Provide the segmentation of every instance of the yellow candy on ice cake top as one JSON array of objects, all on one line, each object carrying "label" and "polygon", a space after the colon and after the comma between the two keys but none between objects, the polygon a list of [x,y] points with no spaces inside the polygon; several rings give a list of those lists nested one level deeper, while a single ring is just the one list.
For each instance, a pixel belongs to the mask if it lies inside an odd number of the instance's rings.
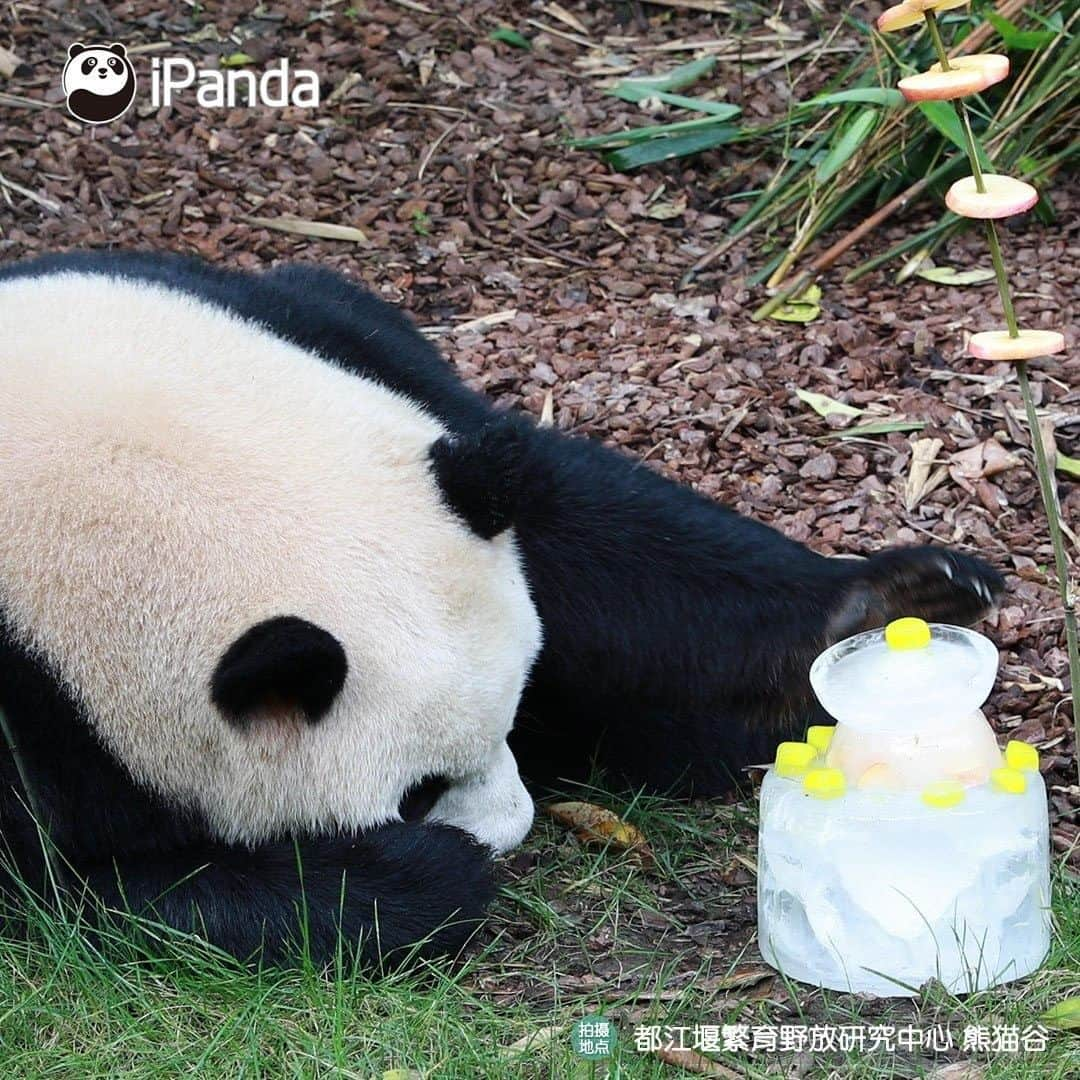
[{"label": "yellow candy on ice cake top", "polygon": [[791,777],[799,776],[805,773],[818,754],[812,745],[800,742],[784,742],[778,746],[776,755],[775,768],[779,775]]},{"label": "yellow candy on ice cake top", "polygon": [[909,617],[895,620],[885,627],[844,640],[817,657],[809,677],[820,702],[838,721],[836,727],[817,725],[808,728],[806,741],[782,743],[777,751],[775,770],[779,776],[801,781],[804,795],[832,800],[853,791],[881,797],[908,792],[917,794],[925,806],[940,809],[963,805],[965,789],[990,783],[995,791],[1023,790],[1024,770],[1038,770],[1038,752],[1020,741],[1012,740],[1003,756],[980,708],[996,678],[997,650],[988,639],[970,630]]},{"label": "yellow candy on ice cake top", "polygon": [[812,769],[806,773],[803,779],[803,789],[807,794],[820,799],[831,799],[841,797],[846,792],[846,779],[844,775],[839,769],[825,767]]},{"label": "yellow candy on ice cake top", "polygon": [[886,644],[891,650],[902,651],[925,648],[929,645],[932,639],[929,625],[922,619],[911,617],[905,617],[893,621],[885,627],[884,634]]},{"label": "yellow candy on ice cake top", "polygon": [[1006,766],[994,770],[991,775],[991,782],[996,791],[1017,795],[1022,794],[1027,790],[1027,781],[1023,770]]},{"label": "yellow candy on ice cake top", "polygon": [[1005,757],[1006,765],[1013,769],[1039,771],[1039,758],[1038,751],[1028,744],[1018,740],[1011,740],[1006,744]]}]

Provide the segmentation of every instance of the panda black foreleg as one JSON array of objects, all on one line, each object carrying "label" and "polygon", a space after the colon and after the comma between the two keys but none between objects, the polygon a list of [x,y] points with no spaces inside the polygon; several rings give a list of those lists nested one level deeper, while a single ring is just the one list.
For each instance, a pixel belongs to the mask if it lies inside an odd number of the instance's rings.
[{"label": "panda black foreleg", "polygon": [[629,786],[706,795],[725,790],[745,765],[768,760],[775,743],[822,717],[811,695],[806,672],[816,653],[840,637],[905,614],[968,623],[988,607],[1001,584],[998,574],[980,561],[935,548],[898,549],[862,561],[824,558],[764,525],[744,518],[596,444],[538,430],[530,447],[515,533],[544,629],[544,645],[525,692],[511,744],[526,777],[549,784],[561,777],[582,778],[591,756]]},{"label": "panda black foreleg", "polygon": [[360,835],[296,840],[285,839],[252,847],[209,845],[167,854],[116,860],[81,871],[92,892],[107,908],[140,915],[200,936],[238,958],[281,962],[305,952],[320,967],[334,960],[340,939],[346,959],[354,952],[364,966],[395,965],[413,957],[429,958],[457,953],[475,929],[494,893],[490,852],[460,830],[439,824],[394,822]]}]

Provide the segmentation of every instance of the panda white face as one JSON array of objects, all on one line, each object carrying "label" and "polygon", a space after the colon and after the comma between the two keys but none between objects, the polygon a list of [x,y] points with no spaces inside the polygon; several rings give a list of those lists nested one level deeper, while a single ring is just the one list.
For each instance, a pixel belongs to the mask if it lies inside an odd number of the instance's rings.
[{"label": "panda white face", "polygon": [[69,60],[64,70],[63,81],[65,93],[70,94],[80,88],[99,96],[107,96],[120,92],[125,86],[128,80],[126,64],[120,56],[104,48],[89,48]]},{"label": "panda white face", "polygon": [[[532,810],[505,744],[527,673],[540,645],[540,629],[510,532],[485,541],[444,507],[428,463],[428,450],[444,429],[414,403],[192,297],[163,288],[90,274],[65,273],[0,283],[0,321],[6,342],[0,372],[0,607],[13,630],[74,694],[106,747],[139,779],[179,805],[200,809],[223,840],[255,841],[290,831],[362,828],[394,817],[402,792],[431,774],[450,777],[453,785],[434,813],[501,848],[521,840]],[[231,722],[211,686],[229,649],[255,628],[285,618],[339,644],[345,659],[315,724],[296,701],[268,699],[240,724]]]}]

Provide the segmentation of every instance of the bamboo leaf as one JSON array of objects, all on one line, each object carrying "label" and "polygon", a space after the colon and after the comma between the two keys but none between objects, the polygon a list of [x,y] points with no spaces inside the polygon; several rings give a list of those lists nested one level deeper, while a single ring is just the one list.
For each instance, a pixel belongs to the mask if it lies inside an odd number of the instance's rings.
[{"label": "bamboo leaf", "polygon": [[839,139],[826,156],[817,166],[816,175],[819,182],[827,181],[838,172],[856,152],[873,131],[879,120],[878,112],[871,107],[860,111],[844,131]]},{"label": "bamboo leaf", "polygon": [[1067,1030],[1080,1030],[1080,997],[1072,997],[1061,1000],[1042,1014],[1039,1018],[1046,1026]]},{"label": "bamboo leaf", "polygon": [[944,101],[921,101],[917,106],[927,120],[940,132],[961,150],[966,150],[966,145],[960,121],[952,104]]},{"label": "bamboo leaf", "polygon": [[863,103],[892,108],[903,105],[905,100],[900,91],[892,88],[865,87],[851,89],[823,95],[799,103],[794,107],[801,108],[822,107],[847,103]]},{"label": "bamboo leaf", "polygon": [[923,430],[926,426],[926,422],[899,420],[897,421],[888,421],[872,422],[843,429],[843,430],[827,434],[822,438],[840,438],[865,437],[898,432]]},{"label": "bamboo leaf", "polygon": [[816,303],[804,301],[789,301],[770,313],[769,317],[777,321],[797,323],[810,323],[821,315],[821,307]]},{"label": "bamboo leaf", "polygon": [[831,415],[856,416],[861,415],[864,410],[833,399],[823,394],[812,392],[797,388],[795,392],[798,398],[811,407],[815,412],[826,418]]},{"label": "bamboo leaf", "polygon": [[245,216],[238,219],[252,225],[290,234],[314,238],[351,241],[366,246],[371,243],[365,233],[359,228],[331,223],[307,220],[285,216],[274,218],[255,216]]},{"label": "bamboo leaf", "polygon": [[[966,143],[960,121],[956,111],[951,102],[945,101],[920,101],[917,106],[927,120],[942,134],[959,149],[966,154]],[[977,145],[980,165],[989,172],[992,167],[981,145]]]},{"label": "bamboo leaf", "polygon": [[986,12],[986,18],[998,32],[1007,48],[1023,51],[1033,51],[1052,43],[1057,35],[1054,31],[1049,30],[1041,31],[1024,31],[1006,18],[993,12]]},{"label": "bamboo leaf", "polygon": [[733,141],[741,135],[740,129],[734,126],[719,124],[714,121],[710,128],[666,138],[657,138],[621,149],[612,151],[605,155],[605,160],[619,171],[626,171],[656,162],[698,153]]},{"label": "bamboo leaf", "polygon": [[1080,459],[1073,458],[1064,454],[1059,451],[1056,455],[1056,469],[1075,478],[1080,479]]},{"label": "bamboo leaf", "polygon": [[681,65],[662,75],[621,80],[620,86],[633,86],[649,89],[653,94],[657,91],[672,92],[687,88],[699,79],[712,71],[717,62],[716,57],[706,57]]},{"label": "bamboo leaf", "polygon": [[723,119],[728,119],[737,115],[742,111],[740,107],[728,103],[694,98],[665,92],[630,84],[624,81],[609,91],[610,94],[628,102],[638,102],[652,98],[673,106],[703,113]]},{"label": "bamboo leaf", "polygon": [[519,32],[509,27],[501,26],[491,32],[489,36],[490,40],[504,43],[523,50],[531,50],[532,47],[530,41]]},{"label": "bamboo leaf", "polygon": [[695,119],[660,125],[650,125],[618,132],[569,140],[567,145],[577,149],[610,149],[625,146],[659,137],[668,137],[683,132],[712,129],[718,122],[715,117],[703,117]]},{"label": "bamboo leaf", "polygon": [[992,269],[980,268],[961,270],[947,266],[935,266],[921,269],[916,272],[918,277],[934,283],[952,286],[962,286],[983,284],[994,280],[996,275]]}]

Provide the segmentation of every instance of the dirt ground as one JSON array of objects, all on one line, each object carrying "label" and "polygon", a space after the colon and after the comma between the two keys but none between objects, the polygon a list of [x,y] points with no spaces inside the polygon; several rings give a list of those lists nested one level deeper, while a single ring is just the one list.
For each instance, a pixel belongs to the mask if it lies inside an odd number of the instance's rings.
[{"label": "dirt ground", "polygon": [[[928,222],[933,207],[917,207],[856,249],[824,281],[823,316],[807,326],[749,319],[764,294],[743,279],[763,261],[751,244],[735,245],[686,291],[676,294],[679,278],[748,204],[728,196],[760,186],[770,167],[746,168],[737,147],[623,176],[592,155],[566,149],[561,140],[647,122],[637,107],[604,95],[597,72],[617,66],[645,75],[693,56],[661,45],[729,39],[712,79],[752,117],[776,115],[793,94],[810,94],[825,75],[774,60],[815,33],[802,5],[783,7],[778,26],[675,7],[620,3],[563,3],[579,27],[559,18],[546,2],[369,0],[332,3],[64,3],[42,0],[0,7],[0,41],[25,64],[0,84],[0,260],[81,246],[166,248],[252,269],[285,259],[309,259],[340,268],[414,314],[468,380],[504,405],[550,416],[564,430],[607,440],[664,472],[827,553],[867,553],[888,544],[942,541],[984,556],[1007,574],[1008,592],[989,630],[1002,648],[1001,676],[989,712],[999,730],[1038,744],[1052,793],[1055,847],[1080,864],[1080,799],[1064,694],[1066,666],[1059,597],[1045,575],[1052,559],[1016,386],[1008,368],[963,358],[964,333],[1002,322],[993,285],[959,290],[920,281],[894,285],[895,266],[844,286],[841,271]],[[64,112],[60,76],[67,44],[76,41],[124,41],[144,75],[162,43],[205,66],[240,51],[260,62],[282,58],[320,73],[324,101],[317,110],[201,109],[190,93],[158,109],[141,93],[135,111],[117,124],[87,130]],[[1080,292],[1080,186],[1060,176],[1051,193],[1059,223],[1047,229],[1028,218],[1005,230],[1021,322],[1064,329],[1075,346],[1075,311]],[[1033,376],[1061,450],[1076,457],[1080,428],[1080,362],[1075,353]],[[882,417],[925,421],[922,432],[845,440],[796,396],[798,388],[825,393]],[[941,439],[936,461],[951,466],[940,484],[910,509],[912,438]],[[730,862],[713,884],[732,893],[731,930],[752,926],[752,876]],[[256,222],[283,216],[355,227],[364,238],[329,240],[290,235]],[[937,259],[964,268],[987,263],[981,236],[954,241]],[[1080,485],[1058,476],[1064,519],[1080,525]],[[979,448],[994,438],[1008,453],[1004,471],[983,468]],[[488,38],[498,25],[516,28],[532,40],[529,52]],[[528,875],[539,854],[531,849],[509,864],[513,876]],[[739,52],[766,56],[739,64]]]}]

